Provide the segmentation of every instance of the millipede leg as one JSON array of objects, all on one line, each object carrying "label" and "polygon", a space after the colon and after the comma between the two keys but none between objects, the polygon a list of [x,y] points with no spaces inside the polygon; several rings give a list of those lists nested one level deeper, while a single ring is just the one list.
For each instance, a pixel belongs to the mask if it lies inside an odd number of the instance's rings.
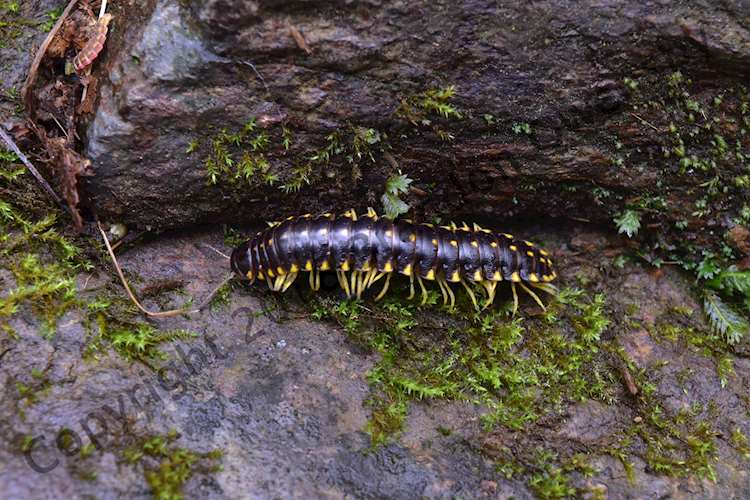
[{"label": "millipede leg", "polygon": [[284,292],[293,284],[297,277],[297,273],[291,273],[286,275],[286,280],[281,291]]},{"label": "millipede leg", "polygon": [[483,283],[487,292],[488,297],[486,302],[485,302],[482,309],[485,309],[491,305],[494,301],[496,290],[497,282],[493,281],[485,281]]},{"label": "millipede leg", "polygon": [[266,275],[266,279],[268,286],[271,290],[275,290],[273,282],[272,282],[270,277],[267,273]]},{"label": "millipede leg", "polygon": [[350,288],[352,295],[356,294],[357,286],[357,279],[359,272],[357,271],[352,271],[350,277]]},{"label": "millipede leg", "polygon": [[420,286],[422,293],[422,298],[421,305],[423,305],[427,302],[428,296],[428,294],[423,282],[421,276],[417,276],[418,282]]},{"label": "millipede leg", "polygon": [[518,309],[518,297],[515,285],[515,282],[511,282],[511,286],[513,297],[514,306],[513,307],[512,315],[515,316],[516,313]]},{"label": "millipede leg", "polygon": [[464,287],[469,295],[476,310],[479,311],[480,309],[475,295],[473,291],[468,285],[465,280],[462,279],[461,282]]},{"label": "millipede leg", "polygon": [[443,297],[443,306],[447,305],[448,301],[448,295],[446,291],[446,287],[447,285],[443,279],[439,278],[438,277],[437,281],[442,293]]},{"label": "millipede leg", "polygon": [[387,273],[386,281],[383,288],[379,294],[375,297],[375,301],[377,301],[381,299],[385,294],[388,288],[392,273]]},{"label": "millipede leg", "polygon": [[559,293],[559,289],[550,283],[528,283],[533,287],[543,291],[549,294],[554,296]]},{"label": "millipede leg", "polygon": [[314,290],[315,290],[314,270],[313,270],[309,272],[309,284],[311,289]]},{"label": "millipede leg", "polygon": [[343,271],[337,270],[336,272],[339,283],[342,288],[345,292],[348,298],[351,296],[351,295],[348,283],[348,278],[345,272]]},{"label": "millipede leg", "polygon": [[320,273],[319,271],[315,271],[315,291],[318,291],[320,288]]},{"label": "millipede leg", "polygon": [[519,284],[537,303],[544,311],[546,311],[546,307],[545,306],[538,296],[529,288],[525,286],[522,282],[519,282]]},{"label": "millipede leg", "polygon": [[414,273],[410,274],[410,295],[408,296],[408,300],[414,299],[413,298],[415,294],[414,281]]},{"label": "millipede leg", "polygon": [[276,291],[280,291],[282,287],[286,281],[287,277],[286,275],[280,275],[275,278],[273,290]]},{"label": "millipede leg", "polygon": [[450,298],[450,310],[453,311],[455,307],[455,296],[449,284],[446,281],[445,286],[445,288]]},{"label": "millipede leg", "polygon": [[357,290],[356,294],[358,299],[360,299],[362,294],[365,289],[364,282],[365,273],[363,272],[358,272],[357,283]]}]

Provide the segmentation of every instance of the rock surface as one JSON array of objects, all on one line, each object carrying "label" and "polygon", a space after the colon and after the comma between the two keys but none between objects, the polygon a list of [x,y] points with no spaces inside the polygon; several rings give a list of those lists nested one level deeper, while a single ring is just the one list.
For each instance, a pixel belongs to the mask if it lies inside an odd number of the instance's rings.
[{"label": "rock surface", "polygon": [[[466,2],[244,2],[164,0],[141,4],[142,22],[128,22],[128,13],[115,11],[114,34],[101,71],[105,76],[96,113],[85,133],[85,150],[96,170],[87,187],[91,206],[104,218],[156,229],[204,222],[273,220],[305,207],[311,211],[350,206],[378,206],[385,180],[399,168],[414,179],[419,192],[408,200],[419,214],[459,217],[464,215],[573,217],[610,222],[615,214],[658,186],[673,188],[664,222],[691,219],[689,231],[723,223],[739,209],[739,202],[727,201],[707,220],[692,220],[693,203],[701,197],[707,174],[680,176],[661,155],[672,116],[659,116],[647,106],[635,110],[634,102],[664,101],[667,76],[678,70],[695,79],[690,89],[701,104],[721,92],[726,107],[739,107],[738,96],[726,90],[747,79],[750,57],[750,30],[746,3],[648,1],[497,3],[478,0]],[[223,129],[235,134],[253,117],[271,138],[262,149],[276,182],[258,174],[232,181],[243,150],[256,154],[247,144],[229,150],[235,162],[214,186],[208,186],[205,161],[214,154],[212,142]],[[453,85],[457,94],[449,101],[462,115],[446,119],[431,111],[411,122],[399,106],[405,101],[420,113],[411,96]],[[331,143],[325,138],[338,132],[340,139],[329,160],[314,162],[300,193],[284,193],[277,188],[293,182],[297,168]],[[379,132],[371,147],[374,163],[365,152],[359,160],[352,145],[368,128]],[[687,153],[701,155],[711,151],[710,136]],[[283,147],[282,126],[290,132],[291,146]],[[732,164],[722,175],[734,175],[742,167]],[[298,45],[291,33],[294,29],[305,41]],[[440,140],[439,133],[452,134],[454,140]]]},{"label": "rock surface", "polygon": [[[168,345],[169,369],[183,373],[180,385],[168,391],[143,363],[129,364],[110,351],[93,361],[80,358],[88,340],[80,315],[71,312],[61,320],[54,339],[41,338],[34,317],[26,311],[11,322],[21,338],[0,337],[0,381],[5,389],[1,405],[0,494],[3,498],[82,497],[143,497],[149,494],[141,465],[129,465],[122,456],[127,444],[144,436],[163,435],[173,428],[180,434],[177,445],[201,452],[222,449],[222,472],[196,472],[183,488],[188,497],[224,498],[280,496],[426,498],[465,497],[534,497],[526,476],[507,477],[496,469],[503,447],[543,445],[557,453],[617,447],[623,431],[649,414],[623,387],[610,404],[589,401],[567,404],[561,416],[544,422],[529,433],[485,429],[478,420],[484,409],[468,402],[428,401],[411,403],[403,435],[373,451],[364,430],[370,411],[364,403],[371,394],[365,376],[377,358],[354,345],[341,328],[309,319],[295,285],[281,304],[263,289],[235,289],[228,305],[185,318],[158,320],[163,328],[187,328],[200,334],[198,339]],[[620,270],[596,271],[596,289],[607,296],[608,308],[617,318],[604,335],[607,345],[620,345],[636,365],[656,381],[655,396],[668,416],[697,404],[713,404],[719,417],[713,421],[717,458],[710,460],[717,480],[668,476],[650,469],[639,453],[633,456],[631,478],[620,461],[607,453],[590,457],[591,476],[573,475],[575,487],[604,492],[611,498],[682,496],[745,498],[750,492],[747,462],[730,438],[736,428],[750,435],[747,395],[750,365],[746,357],[731,356],[735,368],[722,387],[714,359],[681,338],[664,339],[655,320],[678,308],[696,308],[688,281],[678,272],[655,273],[631,264]],[[129,276],[138,276],[138,290],[167,278],[187,282],[185,294],[201,299],[220,281],[226,262],[204,245],[221,248],[222,234],[208,232],[166,236],[122,253],[120,259]],[[543,230],[539,237],[564,259],[561,274],[568,283],[589,265],[589,257],[609,250],[612,241],[598,233],[569,227],[565,231]],[[53,444],[60,429],[71,429],[85,444],[91,441],[81,422],[92,428],[103,446],[89,457],[65,456]],[[45,474],[32,471],[20,446],[23,436],[43,436],[48,447],[34,446],[32,456],[38,466],[58,465]],[[32,369],[42,370],[47,389],[38,391],[35,402],[24,402],[15,382],[35,386]],[[170,293],[146,300],[147,307],[173,307],[185,300],[184,295]],[[80,282],[93,290],[107,282],[107,272],[83,277]],[[577,257],[571,242],[588,245],[591,252]],[[696,313],[689,322],[697,328],[706,328]],[[99,417],[108,430],[99,434]]]}]

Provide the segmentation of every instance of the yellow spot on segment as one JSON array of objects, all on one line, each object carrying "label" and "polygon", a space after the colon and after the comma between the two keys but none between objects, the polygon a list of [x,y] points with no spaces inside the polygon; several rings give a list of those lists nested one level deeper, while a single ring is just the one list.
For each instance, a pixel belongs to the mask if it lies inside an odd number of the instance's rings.
[{"label": "yellow spot on segment", "polygon": [[509,247],[511,251],[515,251],[514,252],[518,250],[517,246],[515,245],[510,245]]},{"label": "yellow spot on segment", "polygon": [[513,272],[511,276],[511,281],[515,282],[519,282],[521,281],[519,273],[516,271],[517,272]]},{"label": "yellow spot on segment", "polygon": [[524,242],[525,244],[530,247],[534,247],[535,246],[533,242],[525,241]]},{"label": "yellow spot on segment", "polygon": [[306,271],[312,271],[313,269],[312,261],[311,260],[307,260],[304,267]]},{"label": "yellow spot on segment", "polygon": [[457,247],[457,241],[455,240],[450,240],[450,245],[456,247]]},{"label": "yellow spot on segment", "polygon": [[392,231],[388,230],[385,232],[385,236],[388,238],[391,238],[392,236]]},{"label": "yellow spot on segment", "polygon": [[322,217],[327,217],[325,218],[331,217],[332,214],[329,212],[327,212],[323,214]]},{"label": "yellow spot on segment", "polygon": [[327,260],[322,262],[321,262],[319,266],[319,270],[324,271],[326,271],[330,269],[330,265],[328,261]]},{"label": "yellow spot on segment", "polygon": [[341,264],[340,269],[343,271],[349,271],[350,269],[350,265],[348,260],[344,260]]},{"label": "yellow spot on segment", "polygon": [[536,273],[530,273],[529,277],[529,281],[534,282],[538,282],[539,280],[539,279]]},{"label": "yellow spot on segment", "polygon": [[438,247],[438,240],[436,239],[432,239],[431,241],[433,245],[433,246]]},{"label": "yellow spot on segment", "polygon": [[273,242],[272,238],[271,240],[270,238],[267,242],[268,247],[269,246],[272,246]]},{"label": "yellow spot on segment", "polygon": [[514,238],[512,234],[506,233],[501,233],[503,236],[509,239],[513,239]]},{"label": "yellow spot on segment", "polygon": [[310,218],[312,215],[309,213],[305,213],[307,214],[302,215],[302,218]]},{"label": "yellow spot on segment", "polygon": [[416,234],[410,234],[409,239],[409,241],[413,243],[414,242],[416,241]]},{"label": "yellow spot on segment", "polygon": [[280,266],[278,267],[277,268],[277,273],[281,276],[282,276],[287,273],[286,272],[284,268]]},{"label": "yellow spot on segment", "polygon": [[435,272],[433,269],[429,269],[425,277],[425,279],[430,280],[434,280],[435,278]]},{"label": "yellow spot on segment", "polygon": [[499,245],[494,241],[490,243],[490,246],[493,248],[495,248]]},{"label": "yellow spot on segment", "polygon": [[453,282],[457,282],[461,281],[460,275],[458,271],[457,270],[453,272],[449,280],[449,281]]},{"label": "yellow spot on segment", "polygon": [[427,227],[430,228],[434,228],[434,225],[430,223],[422,223],[422,225]]},{"label": "yellow spot on segment", "polygon": [[546,259],[543,257],[542,256],[539,260],[542,264],[546,264],[547,263],[547,259]]},{"label": "yellow spot on segment", "polygon": [[483,280],[483,278],[482,274],[480,270],[476,270],[473,277],[473,280],[478,282]]},{"label": "yellow spot on segment", "polygon": [[371,269],[371,265],[369,260],[367,261],[365,261],[359,270],[364,271],[370,271]]},{"label": "yellow spot on segment", "polygon": [[500,272],[499,271],[495,271],[492,277],[492,281],[502,281],[502,276]]},{"label": "yellow spot on segment", "polygon": [[384,267],[383,272],[388,273],[392,272],[393,271],[393,267],[392,262],[388,261],[384,264]]},{"label": "yellow spot on segment", "polygon": [[267,272],[267,273],[270,278],[274,278],[275,276],[275,274],[272,269],[268,269]]},{"label": "yellow spot on segment", "polygon": [[527,256],[532,257],[534,257],[534,253],[532,251],[528,251],[526,252]]},{"label": "yellow spot on segment", "polygon": [[246,276],[248,280],[253,280],[254,274],[252,270],[246,273]]},{"label": "yellow spot on segment", "polygon": [[547,256],[550,254],[546,251],[542,249],[539,250],[542,255]]},{"label": "yellow spot on segment", "polygon": [[262,280],[265,278],[264,274],[261,270],[258,274],[258,278]]},{"label": "yellow spot on segment", "polygon": [[290,268],[290,273],[295,273],[299,272],[299,266],[296,264],[292,264]]},{"label": "yellow spot on segment", "polygon": [[478,248],[479,245],[477,241],[471,241],[471,246],[475,248]]},{"label": "yellow spot on segment", "polygon": [[407,264],[407,266],[403,269],[402,274],[407,275],[405,276],[410,276],[412,272],[412,264],[410,263],[411,264]]}]

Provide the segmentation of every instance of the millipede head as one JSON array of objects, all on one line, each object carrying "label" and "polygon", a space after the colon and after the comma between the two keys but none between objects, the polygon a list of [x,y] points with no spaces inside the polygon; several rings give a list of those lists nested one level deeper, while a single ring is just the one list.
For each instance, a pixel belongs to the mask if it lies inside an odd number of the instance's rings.
[{"label": "millipede head", "polygon": [[249,242],[244,242],[236,248],[233,251],[230,258],[231,269],[239,276],[244,279],[254,279],[247,274],[253,269],[250,261]]}]

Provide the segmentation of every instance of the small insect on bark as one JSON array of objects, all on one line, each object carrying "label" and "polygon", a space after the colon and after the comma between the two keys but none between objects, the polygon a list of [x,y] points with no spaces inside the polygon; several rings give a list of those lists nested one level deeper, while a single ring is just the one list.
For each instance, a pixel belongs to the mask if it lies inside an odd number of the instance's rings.
[{"label": "small insect on bark", "polygon": [[93,63],[103,48],[107,38],[108,30],[108,26],[112,18],[112,14],[104,14],[95,25],[93,29],[93,36],[88,40],[86,44],[77,55],[74,60],[74,67],[77,72],[80,72]]},{"label": "small insect on bark", "polygon": [[[518,239],[508,233],[496,233],[478,226],[457,225],[437,226],[426,223],[417,224],[404,219],[394,221],[379,217],[371,207],[366,215],[358,217],[353,209],[337,217],[333,214],[292,216],[281,222],[276,222],[236,248],[231,255],[231,267],[236,274],[253,282],[257,280],[265,281],[272,290],[285,292],[302,272],[309,272],[309,284],[314,291],[320,288],[320,272],[331,271],[336,273],[340,285],[349,297],[361,297],[362,293],[382,278],[386,280],[376,299],[384,297],[394,272],[410,278],[410,300],[415,294],[415,278],[421,290],[423,305],[428,297],[424,281],[436,281],[443,295],[444,303],[454,307],[455,296],[450,283],[462,283],[477,310],[488,307],[494,300],[497,284],[505,280],[510,283],[514,301],[514,314],[518,306],[517,286],[521,287],[544,309],[544,305],[532,288],[555,294],[557,290],[551,283],[557,276],[549,253],[530,242]],[[477,284],[485,299],[481,307],[470,283]]]}]

